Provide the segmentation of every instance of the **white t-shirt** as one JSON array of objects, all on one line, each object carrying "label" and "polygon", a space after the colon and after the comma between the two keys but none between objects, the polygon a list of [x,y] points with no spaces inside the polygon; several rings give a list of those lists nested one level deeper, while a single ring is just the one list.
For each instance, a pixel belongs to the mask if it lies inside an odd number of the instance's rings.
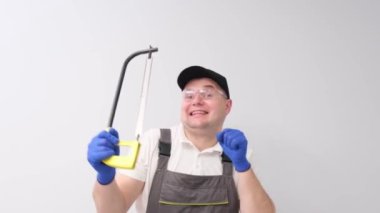
[{"label": "white t-shirt", "polygon": [[[171,146],[171,155],[168,164],[168,170],[181,173],[193,175],[222,175],[223,171],[221,161],[222,148],[218,143],[212,147],[201,151],[198,150],[185,136],[182,124],[170,128],[171,132],[172,145]],[[119,170],[119,173],[146,182],[142,194],[137,199],[135,203],[138,212],[146,212],[147,205],[151,186],[157,166],[158,160],[158,144],[160,136],[160,129],[150,129],[140,139],[140,143],[141,143],[139,156],[134,170]],[[248,150],[247,157],[250,162],[252,161],[252,154],[251,150]],[[237,175],[234,169],[234,175],[235,184],[237,184]]]}]

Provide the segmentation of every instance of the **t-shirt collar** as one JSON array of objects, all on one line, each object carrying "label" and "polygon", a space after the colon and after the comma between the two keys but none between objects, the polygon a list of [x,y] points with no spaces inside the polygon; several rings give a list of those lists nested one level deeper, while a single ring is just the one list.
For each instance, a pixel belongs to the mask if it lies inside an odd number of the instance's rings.
[{"label": "t-shirt collar", "polygon": [[[181,143],[184,144],[188,144],[192,146],[194,146],[190,140],[186,137],[184,131],[183,125],[181,122],[180,126],[179,137]],[[221,153],[224,151],[219,143],[216,143],[215,145],[202,151],[202,152],[206,153],[207,152],[217,152]]]}]

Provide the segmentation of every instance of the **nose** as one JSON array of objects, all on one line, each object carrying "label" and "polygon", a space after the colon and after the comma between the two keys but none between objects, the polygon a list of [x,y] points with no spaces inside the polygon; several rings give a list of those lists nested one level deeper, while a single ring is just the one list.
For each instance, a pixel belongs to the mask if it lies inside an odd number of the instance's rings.
[{"label": "nose", "polygon": [[195,105],[201,105],[203,102],[203,97],[200,95],[202,94],[196,93],[194,98],[192,100],[192,104]]}]

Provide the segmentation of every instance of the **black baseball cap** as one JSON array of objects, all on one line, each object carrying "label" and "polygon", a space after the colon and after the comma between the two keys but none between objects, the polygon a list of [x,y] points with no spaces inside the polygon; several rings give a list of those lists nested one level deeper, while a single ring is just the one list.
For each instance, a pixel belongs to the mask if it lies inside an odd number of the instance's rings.
[{"label": "black baseball cap", "polygon": [[186,68],[180,73],[178,77],[177,82],[181,90],[183,90],[187,83],[192,80],[195,79],[204,78],[208,78],[216,82],[221,88],[225,93],[228,99],[230,99],[230,96],[228,87],[227,80],[225,77],[218,73],[209,69],[199,66],[191,66],[187,68]]}]

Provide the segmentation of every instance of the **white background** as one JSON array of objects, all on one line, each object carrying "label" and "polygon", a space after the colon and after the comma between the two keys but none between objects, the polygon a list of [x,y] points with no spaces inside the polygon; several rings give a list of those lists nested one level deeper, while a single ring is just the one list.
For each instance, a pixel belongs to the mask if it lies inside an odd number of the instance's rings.
[{"label": "white background", "polygon": [[[176,83],[177,74],[184,68],[191,65],[201,65],[215,70],[227,76],[234,105],[225,126],[244,130],[255,153],[255,170],[265,188],[275,202],[278,212],[292,213],[359,212],[380,213],[379,194],[380,189],[379,134],[380,106],[379,87],[380,1],[359,0],[355,1],[332,0],[312,1],[229,1],[225,0],[169,1],[84,0],[74,1],[26,0],[4,1],[0,2],[0,126],[1,130],[0,153],[0,212],[95,212],[91,194],[95,173],[86,160],[87,144],[96,133],[106,127],[117,82],[123,61],[132,52],[154,46],[160,48],[154,59],[144,129],[170,126],[179,122],[180,93]],[[132,61],[128,69],[114,125],[124,139],[131,139],[134,131],[145,55]]]}]

